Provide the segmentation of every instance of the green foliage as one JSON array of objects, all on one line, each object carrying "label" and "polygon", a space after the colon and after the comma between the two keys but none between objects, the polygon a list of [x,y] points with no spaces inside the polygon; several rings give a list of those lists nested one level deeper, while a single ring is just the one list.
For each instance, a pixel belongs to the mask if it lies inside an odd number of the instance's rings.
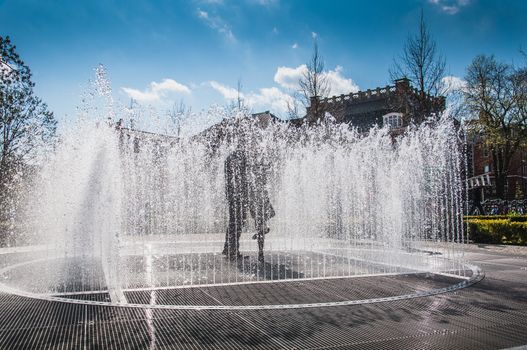
[{"label": "green foliage", "polygon": [[522,190],[522,188],[519,182],[517,184],[516,182],[515,195],[515,199],[523,199],[525,196]]},{"label": "green foliage", "polygon": [[504,220],[502,219],[508,220],[512,222],[527,222],[527,215],[526,215],[507,214],[509,215],[486,215],[488,216],[482,215],[466,216],[464,217],[465,221],[472,220]]},{"label": "green foliage", "polygon": [[12,222],[17,213],[16,209],[20,201],[21,191],[24,182],[28,181],[28,176],[41,155],[54,141],[57,122],[45,103],[34,94],[34,86],[30,69],[21,59],[9,37],[0,36],[0,245],[5,245],[12,230]]},{"label": "green foliage", "polygon": [[518,150],[526,145],[527,135],[527,67],[519,67],[499,61],[493,56],[478,55],[467,68],[465,79],[467,83],[463,93],[466,107],[476,119],[469,125],[473,133],[482,136],[485,143],[489,149],[493,160],[493,170],[495,181],[496,197],[505,199],[505,188],[511,160]]},{"label": "green foliage", "polygon": [[45,104],[34,93],[34,84],[31,79],[32,75],[30,69],[22,60],[16,51],[16,47],[11,41],[9,36],[5,37],[0,36],[0,158],[0,165],[1,169],[0,180],[6,180],[2,175],[8,174],[13,164],[24,164],[37,155],[41,147],[49,143],[54,137],[56,129],[56,120]]},{"label": "green foliage", "polygon": [[527,245],[527,215],[508,215],[510,216],[501,215],[497,216],[471,216],[465,217],[465,222],[468,226],[469,238],[476,243],[508,244]]}]

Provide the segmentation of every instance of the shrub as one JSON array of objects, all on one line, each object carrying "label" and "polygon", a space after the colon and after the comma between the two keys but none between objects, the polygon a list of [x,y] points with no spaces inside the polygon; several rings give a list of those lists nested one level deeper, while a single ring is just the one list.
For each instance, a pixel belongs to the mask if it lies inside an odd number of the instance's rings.
[{"label": "shrub", "polygon": [[512,244],[527,245],[527,222],[524,216],[506,216],[505,218],[493,216],[489,217],[466,217],[465,220],[468,226],[469,238],[476,243]]},{"label": "shrub", "polygon": [[467,220],[477,219],[480,220],[487,220],[506,219],[512,221],[523,222],[527,222],[527,215],[507,214],[509,215],[489,215],[485,216],[483,215],[465,216],[464,219]]}]

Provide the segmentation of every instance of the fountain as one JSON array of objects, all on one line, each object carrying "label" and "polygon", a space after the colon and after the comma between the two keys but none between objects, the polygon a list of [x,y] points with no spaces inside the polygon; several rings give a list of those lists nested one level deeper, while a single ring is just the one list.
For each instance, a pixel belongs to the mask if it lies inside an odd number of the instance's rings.
[{"label": "fountain", "polygon": [[[222,122],[219,129],[187,137],[176,138],[124,128],[103,121],[82,120],[64,132],[61,142],[43,167],[28,204],[28,226],[38,243],[1,269],[3,291],[30,297],[76,303],[94,303],[149,308],[220,308],[301,307],[386,300],[386,295],[357,300],[320,300],[311,303],[211,305],[207,303],[164,300],[155,292],[228,286],[242,289],[251,284],[338,280],[361,277],[441,274],[455,278],[455,282],[441,289],[409,290],[388,297],[412,297],[443,292],[468,285],[482,276],[478,269],[467,264],[463,256],[463,245],[467,239],[462,222],[464,165],[457,128],[447,117],[409,129],[404,135],[394,138],[386,128],[370,130],[367,134],[360,134],[349,126],[326,123],[314,126],[294,127],[286,123],[272,122],[263,125],[248,114],[239,114]],[[269,222],[270,231],[265,237],[265,263],[258,263],[254,224],[249,215],[240,240],[241,258],[232,261],[224,257],[222,251],[228,219],[224,167],[227,156],[238,147],[246,147],[250,161],[265,165],[268,180],[266,187],[276,214]]]}]

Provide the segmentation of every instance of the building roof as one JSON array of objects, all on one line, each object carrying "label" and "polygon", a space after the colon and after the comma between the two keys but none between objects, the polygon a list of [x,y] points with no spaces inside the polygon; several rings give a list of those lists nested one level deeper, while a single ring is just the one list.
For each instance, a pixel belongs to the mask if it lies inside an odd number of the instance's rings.
[{"label": "building roof", "polygon": [[[315,97],[311,97],[311,104],[307,109],[305,118],[307,122],[312,123],[323,117],[325,113],[329,113],[335,118],[337,122],[351,124],[365,130],[370,128],[375,125],[383,125],[383,116],[392,112],[401,112],[405,117],[404,125],[406,125],[412,120],[415,122],[421,122],[419,115],[429,113],[437,113],[445,109],[445,100],[443,96],[434,97],[432,96],[427,96],[423,99],[417,89],[413,88],[407,78],[396,79],[394,85],[389,85],[346,94],[337,95],[325,98]],[[426,113],[423,112],[427,106]]]}]

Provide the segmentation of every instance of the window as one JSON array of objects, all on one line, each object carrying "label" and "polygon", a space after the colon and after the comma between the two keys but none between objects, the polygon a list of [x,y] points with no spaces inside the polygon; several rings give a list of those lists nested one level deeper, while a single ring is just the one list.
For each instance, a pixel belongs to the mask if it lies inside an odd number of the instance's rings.
[{"label": "window", "polygon": [[401,113],[392,112],[387,114],[383,116],[383,125],[388,126],[390,129],[402,127],[402,118],[403,114]]},{"label": "window", "polygon": [[488,164],[484,166],[484,173],[486,173],[490,172],[490,165]]}]

